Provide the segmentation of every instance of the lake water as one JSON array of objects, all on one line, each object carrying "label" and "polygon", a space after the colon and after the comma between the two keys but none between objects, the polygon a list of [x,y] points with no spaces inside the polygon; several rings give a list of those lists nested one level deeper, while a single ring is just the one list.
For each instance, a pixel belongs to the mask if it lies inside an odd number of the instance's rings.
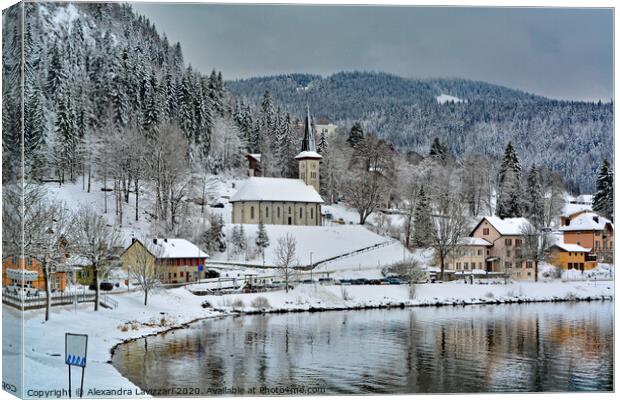
[{"label": "lake water", "polygon": [[183,394],[261,394],[408,393],[613,391],[613,302],[547,303],[511,305],[412,308],[404,309],[258,315],[200,321],[187,328],[121,345],[113,356],[113,363],[122,374],[143,389],[193,388]]}]

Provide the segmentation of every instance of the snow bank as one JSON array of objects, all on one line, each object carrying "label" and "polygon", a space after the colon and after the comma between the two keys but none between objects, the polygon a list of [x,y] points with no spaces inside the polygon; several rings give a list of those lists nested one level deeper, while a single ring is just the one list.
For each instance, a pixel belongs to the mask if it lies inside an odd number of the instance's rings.
[{"label": "snow bank", "polygon": [[[50,321],[44,322],[43,310],[28,311],[23,314],[24,340],[24,359],[23,364],[26,390],[40,390],[61,389],[67,387],[67,370],[64,364],[64,332],[84,333],[89,335],[88,360],[84,383],[84,388],[111,389],[125,388],[131,390],[137,389],[133,384],[119,374],[113,366],[107,363],[111,357],[110,350],[116,345],[126,340],[175,328],[199,318],[211,317],[222,314],[212,310],[202,309],[201,304],[204,299],[193,295],[183,288],[159,291],[159,293],[150,295],[148,308],[143,305],[143,293],[137,292],[110,296],[119,302],[118,308],[111,310],[102,308],[97,312],[92,311],[93,303],[80,304],[76,312],[73,306],[53,307]],[[3,365],[20,365],[21,321],[20,313],[11,307],[4,305],[3,310]],[[3,382],[20,382],[20,368],[3,368]],[[19,387],[20,392],[15,395],[23,396]]]},{"label": "snow bank", "polygon": [[463,100],[457,97],[445,94],[442,93],[442,94],[436,97],[438,103],[443,104],[447,103],[448,102],[453,102],[458,103],[463,102]]},{"label": "snow bank", "polygon": [[283,291],[262,293],[233,294],[221,296],[204,296],[203,299],[218,310],[227,311],[255,312],[262,311],[251,305],[257,297],[266,298],[269,305],[263,312],[308,311],[386,307],[444,305],[488,304],[554,301],[595,300],[611,300],[613,296],[613,282],[576,282],[522,283],[478,285],[463,284],[460,280],[448,283],[422,284],[414,285],[415,291],[413,298],[409,298],[409,285],[354,285],[344,286],[336,285],[302,284],[287,293]]}]

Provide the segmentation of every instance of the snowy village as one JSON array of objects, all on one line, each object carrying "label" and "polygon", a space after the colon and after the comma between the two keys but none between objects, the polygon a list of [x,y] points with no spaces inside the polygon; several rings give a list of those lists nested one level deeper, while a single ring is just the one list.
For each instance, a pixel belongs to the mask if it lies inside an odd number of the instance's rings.
[{"label": "snowy village", "polygon": [[[544,103],[558,117],[547,121],[478,123],[476,130],[490,136],[505,125],[506,134],[467,150],[437,122],[410,147],[388,138],[373,118],[336,117],[322,105],[331,99],[327,85],[289,76],[272,88],[269,80],[226,81],[226,71],[204,73],[185,62],[181,43],[173,43],[148,19],[122,3],[26,3],[3,11],[3,82],[11,82],[23,72],[24,97],[17,86],[3,84],[3,222],[2,226],[3,376],[5,390],[19,397],[66,397],[65,332],[88,334],[88,366],[82,369],[84,397],[263,395],[525,391],[608,391],[613,389],[613,370],[614,225],[612,119],[609,103]],[[596,129],[603,145],[569,162],[550,155],[565,138],[525,138],[520,127],[538,125],[585,137]],[[424,108],[443,119],[497,105],[436,84]],[[527,105],[544,101],[511,91],[520,119]],[[592,121],[553,122],[577,110]],[[558,353],[563,363],[543,367],[535,360]],[[473,369],[466,382],[452,368]],[[458,368],[457,358],[471,356],[472,364]],[[540,376],[549,372],[563,378],[548,382]],[[334,369],[333,360],[342,360],[343,370]],[[10,56],[23,49],[24,61]],[[397,364],[400,371],[395,377],[388,374]],[[368,343],[363,338],[385,331]],[[281,93],[293,81],[293,92]],[[14,27],[24,24],[23,37]],[[351,74],[351,81],[369,78]],[[372,378],[362,371],[377,369]]]}]

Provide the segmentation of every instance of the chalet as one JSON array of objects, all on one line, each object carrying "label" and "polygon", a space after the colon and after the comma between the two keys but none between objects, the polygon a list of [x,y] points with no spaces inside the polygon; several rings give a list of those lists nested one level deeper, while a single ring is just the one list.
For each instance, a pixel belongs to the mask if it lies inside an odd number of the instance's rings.
[{"label": "chalet", "polygon": [[500,272],[506,274],[515,280],[534,280],[534,265],[533,261],[526,261],[522,259],[521,250],[525,240],[525,236],[524,232],[530,223],[526,218],[503,218],[492,216],[490,217],[484,217],[475,227],[470,234],[470,237],[483,239],[491,245],[486,247],[488,251],[484,263],[484,269],[489,272]]},{"label": "chalet", "polygon": [[246,158],[248,162],[248,165],[247,176],[252,177],[256,176],[257,177],[261,176],[260,161],[261,163],[261,154],[251,153],[246,155]]},{"label": "chalet", "polygon": [[162,270],[160,277],[161,282],[166,283],[179,283],[192,282],[208,277],[208,273],[204,266],[209,256],[194,244],[185,239],[173,238],[154,238],[146,245],[137,239],[133,239],[131,244],[120,256],[123,268],[128,269],[137,257],[145,257],[150,258],[153,262],[165,266]]},{"label": "chalet", "polygon": [[591,249],[591,254],[595,256],[597,261],[602,262],[613,262],[613,242],[614,238],[613,227],[613,223],[609,220],[593,212],[583,212],[568,220],[566,225],[560,227],[563,237],[563,242],[567,244],[574,244]]},{"label": "chalet", "polygon": [[257,224],[261,222],[265,224],[296,225],[312,225],[316,226],[322,224],[321,211],[322,198],[319,194],[319,168],[322,157],[317,153],[315,140],[308,111],[305,123],[304,136],[300,152],[295,158],[299,164],[299,179],[260,177],[251,177],[245,181],[230,199],[232,206],[232,222],[236,224]]},{"label": "chalet", "polygon": [[563,269],[575,269],[583,271],[592,269],[597,266],[596,257],[590,254],[591,249],[582,247],[576,244],[556,243],[549,248],[549,262],[554,265]]},{"label": "chalet", "polygon": [[[3,286],[14,285],[20,285],[30,286],[39,290],[45,291],[45,284],[43,271],[41,261],[36,258],[28,256],[9,256],[2,259],[2,282]],[[67,274],[65,269],[53,268],[50,278],[50,289],[53,291],[64,291],[68,284]]]}]

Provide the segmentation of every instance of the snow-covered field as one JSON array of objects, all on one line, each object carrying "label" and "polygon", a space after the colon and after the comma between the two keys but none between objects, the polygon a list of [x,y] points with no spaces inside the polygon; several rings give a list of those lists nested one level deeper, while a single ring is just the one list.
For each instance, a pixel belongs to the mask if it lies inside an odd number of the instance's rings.
[{"label": "snow-covered field", "polygon": [[[73,307],[52,308],[51,320],[44,323],[42,310],[24,312],[24,371],[26,396],[31,397],[68,386],[64,359],[64,332],[85,333],[89,335],[88,361],[85,380],[85,390],[95,387],[102,390],[137,389],[108,363],[111,357],[110,350],[123,341],[177,327],[197,319],[226,315],[227,311],[259,312],[259,308],[251,306],[257,297],[264,297],[268,303],[265,311],[295,311],[397,306],[414,306],[444,304],[479,304],[501,302],[569,300],[611,298],[613,294],[613,282],[566,282],[556,281],[544,283],[514,283],[506,285],[470,285],[459,282],[415,285],[415,295],[410,299],[408,285],[325,286],[316,284],[302,284],[287,293],[283,290],[274,292],[217,296],[195,296],[184,288],[163,290],[150,296],[148,308],[143,306],[142,293],[136,292],[114,295],[119,304],[115,310],[103,309],[96,313],[92,311],[92,304],[80,305],[76,312]],[[3,306],[3,354],[4,360],[3,381],[18,383],[20,378],[21,324],[19,312],[7,306]],[[206,301],[219,310],[205,309],[201,305]],[[53,392],[48,392],[46,396],[54,396]]]}]

